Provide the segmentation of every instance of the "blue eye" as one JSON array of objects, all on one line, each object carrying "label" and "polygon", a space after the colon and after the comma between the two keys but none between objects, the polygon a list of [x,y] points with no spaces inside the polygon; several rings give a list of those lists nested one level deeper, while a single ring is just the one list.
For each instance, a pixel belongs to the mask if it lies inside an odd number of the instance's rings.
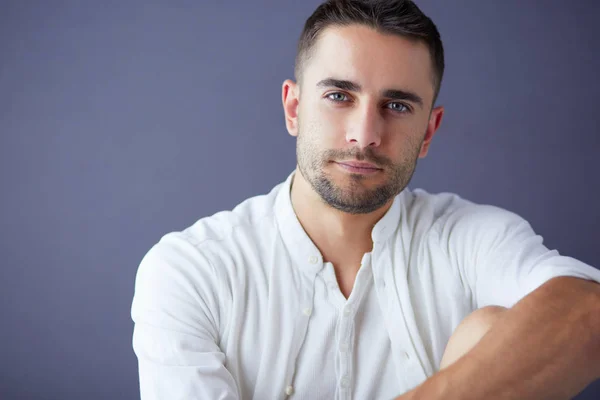
[{"label": "blue eye", "polygon": [[337,92],[333,93],[331,93],[327,95],[327,98],[330,100],[337,102],[341,102],[347,100],[347,96],[345,94]]},{"label": "blue eye", "polygon": [[405,105],[402,103],[396,102],[392,102],[387,104],[387,106],[394,111],[401,112],[405,112],[409,111],[409,108]]}]

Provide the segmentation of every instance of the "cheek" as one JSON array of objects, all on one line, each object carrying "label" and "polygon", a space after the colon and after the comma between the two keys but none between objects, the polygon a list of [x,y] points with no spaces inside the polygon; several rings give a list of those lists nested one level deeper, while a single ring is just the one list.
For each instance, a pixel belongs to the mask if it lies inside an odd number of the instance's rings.
[{"label": "cheek", "polygon": [[405,124],[402,126],[397,126],[389,130],[388,132],[393,132],[389,134],[387,143],[384,144],[387,154],[394,160],[407,160],[413,158],[416,152],[418,153],[424,134],[421,134],[419,128],[410,124]]},{"label": "cheek", "polygon": [[322,147],[329,148],[342,146],[345,142],[345,121],[342,113],[336,112],[326,107],[316,107],[303,115],[307,118],[302,118],[302,130],[311,140],[321,144]]},{"label": "cheek", "polygon": [[324,107],[318,111],[320,135],[323,141],[328,143],[332,147],[341,147],[345,145],[346,141],[346,135],[347,119],[345,113],[341,110],[332,110],[331,108]]}]

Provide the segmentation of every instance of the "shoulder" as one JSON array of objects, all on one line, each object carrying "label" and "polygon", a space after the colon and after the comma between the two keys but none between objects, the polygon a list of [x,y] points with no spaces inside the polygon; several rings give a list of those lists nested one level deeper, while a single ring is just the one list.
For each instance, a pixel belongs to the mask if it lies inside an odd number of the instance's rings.
[{"label": "shoulder", "polygon": [[239,238],[255,236],[264,230],[268,230],[273,226],[275,215],[275,202],[283,184],[279,184],[268,193],[246,199],[231,210],[222,211],[210,216],[202,218],[184,230],[180,234],[185,236],[194,246],[207,249],[222,246],[234,245]]},{"label": "shoulder", "polygon": [[221,266],[225,264],[232,265],[228,261],[253,251],[259,251],[258,241],[276,233],[276,225],[274,219],[275,201],[281,184],[275,187],[270,193],[249,198],[238,205],[232,210],[222,211],[210,216],[202,218],[183,230],[167,233],[145,254],[138,269],[138,280],[147,277],[151,280],[173,280],[186,285],[194,285],[216,280],[223,272]]},{"label": "shoulder", "polygon": [[512,229],[516,226],[527,225],[526,221],[516,213],[500,207],[489,204],[481,204],[465,199],[457,194],[448,192],[430,193],[423,189],[414,189],[412,193],[412,201],[410,207],[410,213],[414,218],[428,221],[428,230],[432,233],[447,238],[461,236],[465,234],[484,235],[503,232]]}]

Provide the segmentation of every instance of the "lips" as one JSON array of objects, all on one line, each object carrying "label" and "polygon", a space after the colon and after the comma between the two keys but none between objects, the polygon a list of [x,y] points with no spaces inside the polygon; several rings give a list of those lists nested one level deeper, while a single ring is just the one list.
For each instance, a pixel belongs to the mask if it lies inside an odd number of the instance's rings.
[{"label": "lips", "polygon": [[356,161],[343,161],[337,163],[340,164],[355,168],[358,168],[372,170],[377,170],[382,169],[371,163]]}]

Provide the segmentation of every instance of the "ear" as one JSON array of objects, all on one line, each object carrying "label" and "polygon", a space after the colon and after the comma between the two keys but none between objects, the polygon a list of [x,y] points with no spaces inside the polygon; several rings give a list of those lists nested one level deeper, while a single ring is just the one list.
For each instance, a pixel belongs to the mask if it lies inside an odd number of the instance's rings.
[{"label": "ear", "polygon": [[444,112],[443,106],[439,106],[432,109],[428,123],[425,138],[421,146],[421,149],[419,154],[419,158],[423,158],[427,155],[429,147],[434,135],[440,126]]},{"label": "ear", "polygon": [[299,88],[297,84],[291,80],[288,79],[283,82],[282,89],[282,100],[285,117],[286,128],[291,136],[298,136],[298,116],[299,94]]}]

